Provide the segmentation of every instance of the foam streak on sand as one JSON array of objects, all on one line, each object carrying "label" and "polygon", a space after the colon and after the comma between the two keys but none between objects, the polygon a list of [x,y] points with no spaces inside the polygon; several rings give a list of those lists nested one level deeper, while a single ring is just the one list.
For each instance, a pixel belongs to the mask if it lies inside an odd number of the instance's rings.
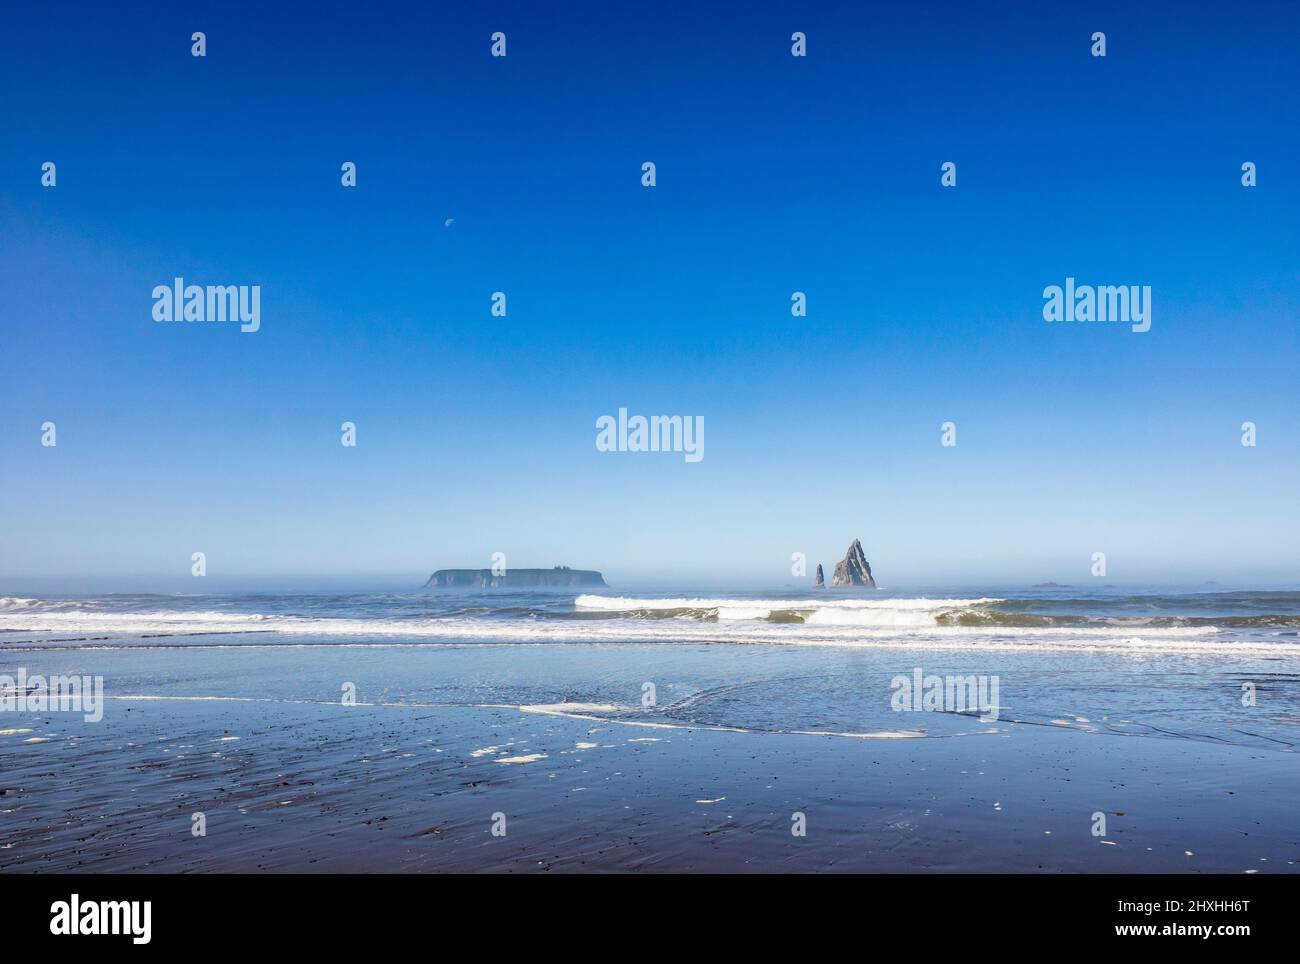
[{"label": "foam streak on sand", "polygon": [[[367,703],[359,701],[351,707],[344,707],[339,701],[257,698],[229,696],[194,696],[131,694],[105,697],[120,701],[273,703],[338,707],[345,712],[365,707],[388,709],[501,709],[637,728],[676,730],[828,737],[862,740],[873,739],[922,739],[932,735],[920,730],[907,731],[889,730],[870,732],[850,732],[807,730],[770,730],[745,727],[671,722],[619,718],[609,715],[629,710],[612,704],[570,703],[522,705],[489,703],[467,704],[445,704],[406,702],[387,702]],[[471,756],[485,756],[500,751],[500,746],[489,746],[471,752]],[[970,735],[996,733],[996,728],[950,735]]]},{"label": "foam streak on sand", "polygon": [[[671,723],[611,718],[594,714],[618,712],[620,707],[604,704],[591,704],[563,703],[517,707],[523,713],[537,713],[589,721],[605,722],[617,725],[663,729],[702,730],[717,732],[756,733],[783,733],[787,735],[831,737],[854,739],[913,739],[924,738],[929,735],[922,731],[843,732],[806,730],[789,730],[775,731],[713,725]],[[996,733],[995,729],[979,731],[985,733]]]}]

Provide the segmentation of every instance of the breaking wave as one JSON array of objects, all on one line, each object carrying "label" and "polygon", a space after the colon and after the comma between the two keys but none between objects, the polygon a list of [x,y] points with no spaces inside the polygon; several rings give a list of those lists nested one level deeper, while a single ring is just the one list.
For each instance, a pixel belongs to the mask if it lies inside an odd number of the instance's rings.
[{"label": "breaking wave", "polygon": [[998,598],[958,599],[939,599],[917,598],[793,600],[702,598],[644,598],[583,594],[574,601],[576,609],[632,618],[688,618],[702,620],[763,620],[779,623],[800,623],[812,625],[912,628],[941,626],[940,617],[947,613],[1000,602]]},{"label": "breaking wave", "polygon": [[1257,649],[1277,655],[1300,655],[1300,597],[1295,594],[1223,594],[1044,600],[996,596],[952,596],[914,597],[778,594],[676,596],[512,593],[482,593],[452,597],[425,594],[297,595],[147,595],[44,599],[0,596],[0,650],[94,647],[365,646],[433,646],[589,643],[670,644],[775,644],[870,648],[922,647],[955,650],[1008,649],[1103,649],[1138,654],[1160,651],[1189,654]]}]

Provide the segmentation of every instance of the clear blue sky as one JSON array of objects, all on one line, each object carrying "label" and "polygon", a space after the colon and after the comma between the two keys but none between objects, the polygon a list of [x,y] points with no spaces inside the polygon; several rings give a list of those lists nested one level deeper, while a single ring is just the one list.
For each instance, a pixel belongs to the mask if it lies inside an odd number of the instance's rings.
[{"label": "clear blue sky", "polygon": [[[188,577],[190,552],[205,550],[212,576],[391,574],[417,580],[436,567],[567,563],[625,576],[729,567],[786,582],[793,550],[830,565],[859,536],[882,580],[1086,577],[1091,552],[1107,551],[1113,580],[1299,579],[1300,65],[1296,5],[899,3],[751,4],[711,12],[698,4],[11,4],[0,32],[0,318],[0,588],[42,576]],[[151,290],[178,275],[197,283],[262,285],[262,330],[153,323]],[[1044,323],[1041,290],[1065,280],[1153,286],[1153,329]],[[705,416],[705,460],[597,452],[595,419],[618,410]],[[489,316],[492,291],[508,293],[507,319]],[[338,444],[343,420],[357,422],[358,448]],[[1088,55],[1092,31],[1107,32],[1107,58]],[[940,188],[939,165],[958,164],[958,187]],[[507,32],[508,57],[488,56],[494,30]],[[190,57],[192,31],[207,32],[208,57]],[[39,445],[44,420],[58,423],[58,448]],[[790,57],[792,31],[808,34],[808,57]],[[1259,446],[1241,447],[1242,421],[1258,423]],[[790,316],[793,290],[808,293],[808,317]],[[1242,162],[1258,164],[1259,187],[1240,186]],[[40,165],[57,162],[58,187],[41,188]],[[358,164],[358,187],[340,187],[342,162]],[[945,420],[958,424],[957,448],[939,446]],[[640,186],[645,160],[658,165],[657,187]]]}]

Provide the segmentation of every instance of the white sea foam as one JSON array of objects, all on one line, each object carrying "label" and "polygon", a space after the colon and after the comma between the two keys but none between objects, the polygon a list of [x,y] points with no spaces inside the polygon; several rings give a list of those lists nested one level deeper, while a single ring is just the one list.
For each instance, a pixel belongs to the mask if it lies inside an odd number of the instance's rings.
[{"label": "white sea foam", "polygon": [[[338,618],[204,612],[190,613],[161,612],[128,614],[91,612],[43,614],[39,619],[0,615],[0,634],[20,634],[33,639],[64,636],[87,641],[97,636],[130,637],[255,633],[326,638],[348,637],[525,641],[709,640],[726,641],[873,638],[898,638],[900,629],[910,630],[909,636],[968,638],[1001,637],[1023,638],[1077,637],[1120,638],[1134,634],[1133,627],[1072,627],[938,626],[932,622],[908,624],[902,610],[815,610],[805,623],[775,623],[752,618],[710,622],[691,619],[636,620],[488,620],[470,617],[437,617],[407,619]],[[1191,627],[1142,627],[1143,638],[1172,638],[1214,636],[1220,631],[1212,626]]]},{"label": "white sea foam", "polygon": [[[90,647],[204,645],[349,645],[354,646],[583,643],[781,644],[873,649],[1006,650],[1101,650],[1139,655],[1161,653],[1299,656],[1300,643],[1222,634],[1215,626],[965,626],[935,625],[935,613],[997,603],[997,599],[791,599],[737,600],[706,598],[663,599],[583,595],[577,601],[579,610],[608,612],[607,619],[523,618],[485,618],[459,615],[393,619],[164,611],[126,613],[84,609],[33,612],[29,606],[0,613],[0,641],[14,648],[71,645]],[[619,612],[718,609],[719,619],[618,617]],[[802,612],[805,622],[770,622],[763,617],[777,610]],[[235,634],[226,641],[216,634]]]},{"label": "white sea foam", "polygon": [[843,599],[825,598],[762,600],[681,597],[669,598],[606,596],[583,593],[576,598],[575,606],[579,609],[619,612],[632,612],[640,610],[761,610],[765,615],[775,611],[796,611],[838,609],[857,610],[900,610],[943,611],[998,603],[1005,600],[993,597],[936,599],[922,598],[847,598]]},{"label": "white sea foam", "polygon": [[[209,611],[121,613],[82,609],[67,609],[56,611],[25,612],[21,615],[13,615],[0,612],[0,631],[47,627],[54,629],[81,630],[98,628],[113,631],[122,630],[165,631],[169,628],[188,627],[206,628],[215,631],[245,631],[258,628],[261,623],[279,619],[291,620],[296,617],[277,617],[254,613],[246,614]],[[327,620],[323,622],[343,622],[348,620]]]},{"label": "white sea foam", "polygon": [[518,706],[519,710],[526,713],[534,713],[548,715],[561,715],[575,713],[609,713],[616,712],[621,708],[617,705],[609,704],[569,702],[570,703],[544,704],[533,704]]},{"label": "white sea foam", "polygon": [[938,626],[934,611],[907,608],[877,608],[859,609],[837,608],[818,608],[804,618],[805,625],[828,626],[852,626],[914,628]]},{"label": "white sea foam", "polygon": [[775,612],[798,612],[806,625],[915,628],[936,626],[939,613],[994,604],[1003,600],[987,597],[971,599],[883,598],[741,600],[722,598],[646,598],[585,594],[577,597],[575,607],[580,610],[622,613],[670,612],[681,610],[687,615],[711,613],[720,621],[768,620]]}]

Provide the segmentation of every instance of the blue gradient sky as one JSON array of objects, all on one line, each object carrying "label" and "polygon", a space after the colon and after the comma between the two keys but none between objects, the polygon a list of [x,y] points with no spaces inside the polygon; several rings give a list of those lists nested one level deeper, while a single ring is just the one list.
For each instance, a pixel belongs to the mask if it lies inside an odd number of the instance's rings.
[{"label": "blue gradient sky", "polygon": [[[622,577],[731,571],[788,582],[791,551],[831,565],[858,536],[883,582],[1025,578],[1087,581],[1090,553],[1107,552],[1111,582],[1223,579],[1299,582],[1297,313],[1300,308],[1300,72],[1294,3],[1210,10],[1187,4],[887,4],[749,4],[723,14],[692,4],[243,4],[51,4],[10,6],[0,36],[0,317],[0,589],[52,576],[188,580],[190,552],[206,551],[211,577],[390,575],[399,584],[444,566],[572,564]],[[262,331],[153,323],[150,291],[178,274],[195,283],[262,284]],[[1153,329],[1044,323],[1041,290],[1065,280],[1153,286]],[[705,416],[705,460],[597,452],[595,419],[618,410]],[[508,292],[508,318],[489,317],[491,291]],[[939,164],[957,162],[958,188],[940,189]],[[508,33],[508,58],[487,55],[493,30]],[[790,317],[790,292],[808,293],[808,318]],[[358,423],[358,448],[338,444],[341,421]],[[1107,31],[1108,57],[1088,56],[1092,31]],[[793,30],[808,33],[808,58],[788,54]],[[208,57],[190,57],[191,31],[207,32]],[[939,446],[942,421],[958,423],[958,447]],[[58,163],[58,188],[39,186],[44,160]],[[39,446],[44,420],[58,423],[58,448]],[[1258,423],[1259,447],[1242,448],[1239,425]],[[345,160],[359,165],[357,189],[338,184]],[[644,160],[658,164],[658,187],[640,187]],[[1258,164],[1259,187],[1239,185],[1245,160]]]}]

